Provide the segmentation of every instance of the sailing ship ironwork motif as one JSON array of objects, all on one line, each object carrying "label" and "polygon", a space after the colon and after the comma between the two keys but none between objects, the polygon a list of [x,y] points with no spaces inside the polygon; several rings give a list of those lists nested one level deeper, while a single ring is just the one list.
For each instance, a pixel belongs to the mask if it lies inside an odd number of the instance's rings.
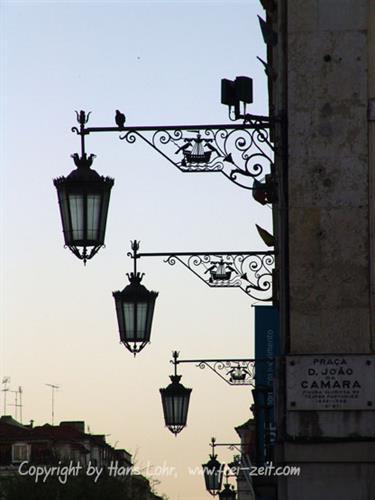
[{"label": "sailing ship ironwork motif", "polygon": [[212,283],[218,281],[229,281],[231,278],[232,272],[236,270],[228,263],[224,263],[223,258],[218,262],[212,262],[212,266],[205,272],[210,272],[210,277],[209,282]]},{"label": "sailing ship ironwork motif", "polygon": [[[199,164],[205,164],[210,162],[212,152],[215,148],[209,144],[213,141],[213,139],[207,138],[203,139],[199,131],[192,131],[197,133],[197,137],[193,138],[185,138],[184,141],[186,144],[177,150],[176,154],[182,150],[184,157],[180,165],[185,166],[188,164],[198,163]],[[209,152],[204,149],[206,145],[210,150]],[[193,149],[189,150],[190,146]]]}]

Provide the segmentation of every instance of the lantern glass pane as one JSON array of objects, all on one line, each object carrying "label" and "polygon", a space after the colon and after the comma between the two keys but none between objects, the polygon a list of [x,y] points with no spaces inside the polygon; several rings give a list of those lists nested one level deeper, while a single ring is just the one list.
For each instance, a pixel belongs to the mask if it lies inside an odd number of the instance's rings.
[{"label": "lantern glass pane", "polygon": [[101,213],[99,223],[100,224],[98,238],[104,242],[106,224],[108,212],[109,203],[110,195],[110,189],[106,189],[102,194],[102,204],[100,208],[101,209]]},{"label": "lantern glass pane", "polygon": [[84,219],[83,200],[83,196],[81,195],[70,194],[68,198],[69,198],[69,204],[70,208],[71,220],[72,240],[82,240],[84,237]]},{"label": "lantern glass pane", "polygon": [[115,300],[116,312],[119,328],[121,339],[125,328],[124,321],[124,317],[122,308],[122,304],[120,300]]},{"label": "lantern glass pane", "polygon": [[179,412],[179,417],[181,422],[184,423],[186,422],[187,406],[187,398],[186,396],[182,396],[178,398],[179,400],[178,404],[179,406],[178,410]]},{"label": "lantern glass pane", "polygon": [[186,423],[187,409],[188,405],[189,395],[185,396],[179,396],[175,395],[173,396],[165,397],[166,423],[173,425],[185,425]]},{"label": "lantern glass pane", "polygon": [[221,486],[222,478],[221,470],[206,470],[206,488],[211,491],[216,491],[220,490]]},{"label": "lantern glass pane", "polygon": [[172,410],[173,420],[174,424],[181,424],[181,407],[182,399],[180,396],[176,396],[172,398]]},{"label": "lantern glass pane", "polygon": [[70,224],[69,211],[68,200],[66,195],[66,191],[60,187],[58,191],[58,195],[61,215],[63,226],[63,231],[66,244],[70,242],[71,235],[70,232]]},{"label": "lantern glass pane", "polygon": [[165,397],[164,401],[165,409],[165,417],[166,425],[174,424],[175,420],[174,418],[173,403],[173,398],[171,397]]},{"label": "lantern glass pane", "polygon": [[97,240],[99,231],[99,223],[101,203],[101,196],[97,194],[91,194],[87,196],[87,240]]},{"label": "lantern glass pane", "polygon": [[214,490],[218,489],[218,484],[216,475],[210,471],[206,470],[207,476],[207,483],[206,485],[208,490]]},{"label": "lantern glass pane", "polygon": [[148,301],[148,307],[147,320],[146,331],[151,331],[152,322],[154,310],[155,303],[156,297],[155,297]]},{"label": "lantern glass pane", "polygon": [[133,340],[136,338],[134,329],[135,321],[135,304],[133,303],[123,303],[124,310],[123,313],[125,325],[126,336],[128,340]]},{"label": "lantern glass pane", "polygon": [[147,302],[139,302],[141,303],[137,303],[137,336],[138,336],[143,339],[145,335],[146,322],[147,318],[147,310],[148,306]]}]

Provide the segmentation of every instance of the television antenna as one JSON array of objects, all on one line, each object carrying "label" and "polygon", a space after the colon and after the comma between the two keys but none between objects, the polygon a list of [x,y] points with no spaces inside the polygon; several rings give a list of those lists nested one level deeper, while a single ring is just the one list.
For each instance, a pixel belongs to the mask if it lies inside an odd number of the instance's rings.
[{"label": "television antenna", "polygon": [[59,386],[57,385],[46,383],[47,386],[51,387],[52,405],[52,425],[54,425],[54,396],[55,390],[58,390],[59,388]]},{"label": "television antenna", "polygon": [[19,385],[18,390],[11,390],[8,392],[13,392],[11,393],[15,394],[15,402],[12,406],[16,407],[15,408],[15,419],[18,420],[18,409],[20,409],[20,423],[22,423],[22,387],[20,386]]},{"label": "television antenna", "polygon": [[4,410],[3,414],[6,415],[6,397],[7,393],[9,390],[9,386],[10,380],[11,380],[9,376],[4,376],[2,380],[3,389],[2,390],[4,393]]},{"label": "television antenna", "polygon": [[19,400],[20,416],[20,422],[22,425],[22,408],[23,406],[22,401],[22,397],[23,391],[21,386],[20,385],[18,389],[19,395]]}]

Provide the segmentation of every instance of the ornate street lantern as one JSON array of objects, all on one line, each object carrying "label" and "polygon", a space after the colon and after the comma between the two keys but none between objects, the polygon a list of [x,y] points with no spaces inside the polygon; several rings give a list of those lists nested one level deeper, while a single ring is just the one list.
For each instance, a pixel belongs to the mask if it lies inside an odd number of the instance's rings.
[{"label": "ornate street lantern", "polygon": [[219,500],[236,500],[236,491],[233,489],[231,487],[229,483],[227,483],[224,485],[224,489],[220,492],[219,493]]},{"label": "ornate street lantern", "polygon": [[135,355],[141,351],[150,340],[151,331],[154,308],[158,292],[146,290],[148,289],[140,283],[144,275],[137,272],[127,274],[130,282],[122,291],[112,292],[115,302],[120,339],[127,349]]},{"label": "ornate street lantern", "polygon": [[100,176],[96,171],[90,168],[95,155],[88,156],[83,152],[81,158],[77,153],[72,155],[76,168],[66,177],[60,177],[54,180],[54,184],[57,190],[65,244],[76,256],[85,262],[93,257],[104,244],[106,224],[111,189],[114,183],[112,178]]},{"label": "ornate street lantern", "polygon": [[222,483],[223,473],[223,469],[224,465],[220,463],[217,459],[217,455],[215,455],[215,438],[212,438],[211,441],[212,453],[209,455],[210,459],[207,463],[202,465],[203,469],[204,476],[206,488],[209,493],[214,496],[220,492]]},{"label": "ornate street lantern", "polygon": [[170,376],[171,384],[165,388],[160,389],[165,423],[169,430],[176,435],[186,426],[187,418],[190,396],[192,389],[185,388],[180,382],[181,376],[177,374],[177,364],[178,352],[174,350],[173,355],[174,359],[173,361],[175,369],[174,375]]}]

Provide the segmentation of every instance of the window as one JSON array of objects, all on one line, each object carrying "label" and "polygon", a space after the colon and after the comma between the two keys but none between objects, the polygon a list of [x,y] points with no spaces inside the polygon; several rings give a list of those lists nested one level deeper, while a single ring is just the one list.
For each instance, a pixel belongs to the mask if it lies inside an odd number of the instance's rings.
[{"label": "window", "polygon": [[30,456],[30,445],[29,445],[25,443],[16,443],[12,445],[12,462],[17,462],[28,461]]}]

